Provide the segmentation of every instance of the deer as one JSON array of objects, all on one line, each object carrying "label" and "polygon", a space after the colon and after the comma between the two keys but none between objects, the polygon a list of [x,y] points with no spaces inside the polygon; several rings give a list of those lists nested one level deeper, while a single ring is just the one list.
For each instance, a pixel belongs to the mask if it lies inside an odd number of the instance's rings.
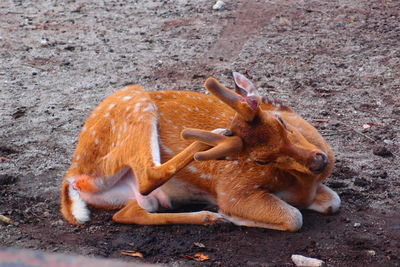
[{"label": "deer", "polygon": [[[292,232],[300,230],[303,223],[302,208],[325,214],[337,213],[341,203],[339,195],[323,183],[331,175],[335,159],[332,149],[317,130],[297,113],[281,102],[260,94],[251,80],[239,73],[233,72],[235,90],[230,89],[212,77],[205,80],[204,87],[210,94],[187,91],[170,90],[149,92],[137,85],[129,85],[108,97],[95,108],[83,126],[71,164],[62,183],[61,192],[61,211],[65,219],[72,224],[82,225],[91,220],[89,207],[118,211],[111,217],[115,223],[145,225],[186,224],[209,225],[228,221],[239,226],[256,227]],[[218,207],[218,212],[204,210],[193,212],[156,212],[162,210],[172,210],[178,203],[189,203],[195,201],[212,203]]]}]

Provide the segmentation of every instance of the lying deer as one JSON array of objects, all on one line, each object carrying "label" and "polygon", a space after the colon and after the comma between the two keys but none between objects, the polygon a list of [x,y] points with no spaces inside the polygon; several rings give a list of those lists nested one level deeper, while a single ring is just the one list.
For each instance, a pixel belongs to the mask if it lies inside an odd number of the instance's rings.
[{"label": "lying deer", "polygon": [[[236,92],[227,88],[212,77],[206,80],[205,87],[212,95],[186,91],[169,91],[147,92],[139,86],[128,86],[105,99],[94,111],[83,127],[71,166],[62,184],[62,213],[71,224],[83,224],[89,220],[88,205],[104,209],[121,209],[112,217],[116,223],[149,225],[170,224],[212,224],[222,219],[241,225],[291,231],[299,230],[302,225],[302,215],[298,209],[308,209],[323,213],[332,213],[337,211],[340,205],[340,198],[335,192],[321,183],[331,174],[334,161],[332,150],[315,128],[308,123],[290,108],[260,95],[251,81],[239,73],[234,73]],[[181,213],[155,213],[160,208],[172,209],[172,202],[207,201],[218,205],[219,213],[207,211]]]}]

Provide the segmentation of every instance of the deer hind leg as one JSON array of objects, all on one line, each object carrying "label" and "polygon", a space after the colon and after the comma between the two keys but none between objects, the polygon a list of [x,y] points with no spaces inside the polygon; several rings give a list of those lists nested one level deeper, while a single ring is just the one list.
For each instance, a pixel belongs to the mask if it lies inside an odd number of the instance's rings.
[{"label": "deer hind leg", "polygon": [[237,225],[266,228],[270,229],[295,232],[300,229],[302,225],[302,215],[298,209],[292,206],[273,195],[261,190],[257,190],[252,193],[245,196],[241,195],[230,196],[227,194],[219,198],[220,214],[222,214],[225,219]]},{"label": "deer hind leg", "polygon": [[328,187],[322,184],[320,184],[317,189],[316,193],[316,197],[314,201],[307,209],[315,211],[322,213],[328,214],[337,212],[340,206],[341,202],[340,198],[337,193]]},{"label": "deer hind leg", "polygon": [[113,221],[124,224],[152,225],[180,224],[210,225],[222,220],[222,216],[217,213],[206,211],[195,212],[185,213],[150,213],[141,207],[138,202],[135,200],[129,202],[125,207],[116,213],[113,217]]},{"label": "deer hind leg", "polygon": [[99,207],[110,207],[111,205],[106,201],[104,201],[105,197],[103,195],[117,184],[127,173],[128,169],[124,169],[114,175],[102,177],[93,177],[86,175],[77,175],[66,178],[63,183],[62,192],[62,212],[67,220],[74,224],[82,224],[90,220],[90,212],[87,206],[87,203],[94,204]]},{"label": "deer hind leg", "polygon": [[137,178],[139,191],[143,195],[147,195],[154,190],[166,182],[177,172],[183,168],[192,161],[195,153],[209,148],[208,145],[198,142],[194,142],[172,158],[163,164],[160,163],[160,158],[159,141],[157,125],[157,119],[153,116],[150,123],[142,126],[144,131],[149,134],[143,136],[139,147],[144,148],[139,151],[142,157],[142,162],[133,164],[129,164],[134,171]]}]

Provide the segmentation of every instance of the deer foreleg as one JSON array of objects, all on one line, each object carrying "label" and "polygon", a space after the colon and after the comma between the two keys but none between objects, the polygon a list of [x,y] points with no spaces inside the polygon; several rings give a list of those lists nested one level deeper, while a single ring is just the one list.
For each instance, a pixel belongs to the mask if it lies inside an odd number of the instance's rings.
[{"label": "deer foreleg", "polygon": [[316,194],[315,200],[314,201],[307,209],[316,211],[318,212],[327,214],[336,212],[339,208],[341,203],[340,196],[339,198],[338,194],[328,187],[322,184],[320,184],[317,189]]},{"label": "deer foreleg", "polygon": [[224,196],[218,197],[218,202],[221,209],[220,213],[223,214],[224,218],[235,224],[253,227],[257,227],[288,231],[296,231],[300,229],[302,225],[302,215],[299,210],[271,194],[261,190],[255,190],[255,191],[245,195],[235,194],[225,194]]},{"label": "deer foreleg", "polygon": [[122,209],[113,216],[113,221],[119,223],[128,224],[151,225],[179,224],[187,224],[208,225],[216,223],[218,220],[222,220],[222,216],[217,213],[206,211],[195,212],[185,213],[149,213],[139,205],[137,201],[131,201]]}]

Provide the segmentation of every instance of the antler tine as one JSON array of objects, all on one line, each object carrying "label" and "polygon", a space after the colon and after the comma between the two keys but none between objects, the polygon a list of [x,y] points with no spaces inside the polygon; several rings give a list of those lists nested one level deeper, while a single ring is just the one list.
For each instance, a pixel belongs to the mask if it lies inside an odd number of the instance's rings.
[{"label": "antler tine", "polygon": [[246,100],[242,101],[243,97],[232,90],[227,88],[216,80],[216,79],[211,77],[207,79],[204,85],[207,90],[209,91],[237,112],[247,121],[252,121],[255,115],[256,115],[257,109],[253,109],[253,108],[249,106]]},{"label": "antler tine", "polygon": [[197,152],[194,156],[195,159],[199,161],[213,160],[223,158],[227,156],[235,153],[239,153],[243,148],[243,144],[241,138],[237,136],[225,136],[221,134],[216,133],[198,129],[186,129],[182,131],[182,137],[187,140],[198,141],[214,147],[206,151],[201,152]]}]

